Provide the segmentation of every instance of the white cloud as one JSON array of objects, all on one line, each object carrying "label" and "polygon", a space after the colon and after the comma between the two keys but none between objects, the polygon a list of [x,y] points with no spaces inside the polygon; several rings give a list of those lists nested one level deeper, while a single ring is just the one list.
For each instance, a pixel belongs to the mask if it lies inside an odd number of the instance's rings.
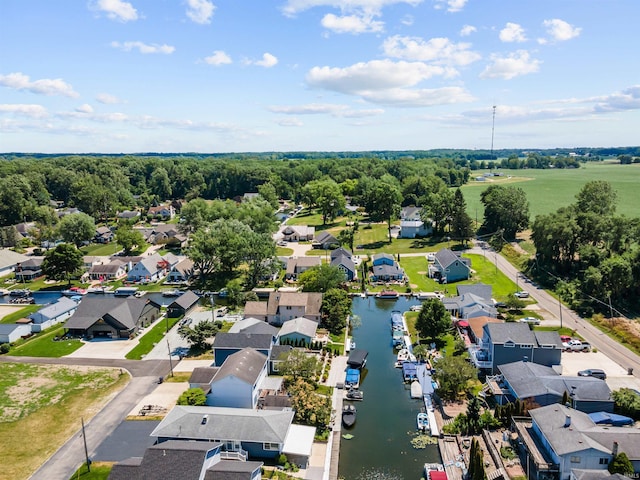
[{"label": "white cloud", "polygon": [[479,54],[470,50],[471,44],[467,43],[454,43],[446,38],[435,38],[425,41],[418,37],[406,37],[397,35],[388,38],[384,41],[382,47],[385,55],[396,58],[414,61],[430,61],[438,64],[453,65],[467,65],[482,58]]},{"label": "white cloud", "polygon": [[304,125],[302,121],[296,118],[281,118],[283,119],[279,119],[276,123],[281,126],[288,127],[300,127]]},{"label": "white cloud", "polygon": [[113,48],[117,48],[127,52],[136,49],[143,54],[170,54],[175,51],[175,47],[164,44],[163,45],[155,44],[146,44],[142,42],[138,41],[134,41],[120,42],[114,41],[110,43]]},{"label": "white cloud", "polygon": [[330,115],[334,117],[351,118],[357,118],[373,116],[382,114],[385,111],[381,109],[370,109],[354,110],[347,105],[337,104],[321,104],[313,103],[304,105],[290,106],[272,106],[268,108],[270,112],[291,115]]},{"label": "white cloud", "polygon": [[468,0],[434,0],[436,9],[441,9],[446,8],[447,11],[453,13],[458,12],[462,10],[466,4]]},{"label": "white cloud", "polygon": [[512,22],[508,22],[503,29],[499,32],[499,37],[502,42],[512,43],[513,42],[521,43],[527,40],[525,33],[525,31],[521,25]]},{"label": "white cloud", "polygon": [[19,72],[4,75],[0,75],[0,85],[18,90],[25,90],[32,93],[48,95],[61,95],[73,98],[79,97],[78,93],[74,91],[72,86],[61,79],[42,79],[34,81],[30,81],[30,77]]},{"label": "white cloud", "polygon": [[134,21],[138,19],[139,17],[138,13],[131,3],[120,0],[96,0],[92,5],[92,9],[105,13],[109,19],[123,22]]},{"label": "white cloud", "polygon": [[116,104],[123,103],[119,98],[113,95],[106,93],[101,93],[97,95],[96,96],[96,101],[103,104]]},{"label": "white cloud", "polygon": [[460,36],[468,36],[477,31],[477,27],[470,25],[464,25],[460,31]]},{"label": "white cloud", "polygon": [[306,80],[310,87],[325,89],[345,94],[358,96],[367,101],[375,103],[405,107],[415,107],[458,102],[471,100],[471,96],[463,89],[458,87],[451,87],[436,89],[411,89],[419,83],[435,76],[446,76],[451,75],[451,70],[441,66],[427,65],[421,62],[394,62],[390,60],[377,60],[364,63],[358,63],[345,68],[315,67],[308,72]]},{"label": "white cloud", "polygon": [[194,22],[200,24],[209,24],[213,15],[215,8],[216,8],[213,3],[207,0],[187,0],[187,9],[186,13],[189,18]]},{"label": "white cloud", "polygon": [[353,15],[337,16],[331,13],[324,16],[320,22],[323,27],[336,33],[347,33],[356,34],[382,31],[384,27],[384,22],[376,21],[370,16]]},{"label": "white cloud", "polygon": [[94,110],[92,106],[86,103],[75,108],[76,112],[88,114],[93,113]]},{"label": "white cloud", "polygon": [[378,14],[384,7],[399,4],[406,4],[414,6],[420,4],[424,0],[288,0],[282,9],[284,15],[292,16],[303,11],[318,7],[331,7],[339,9],[343,12],[366,12]]},{"label": "white cloud", "polygon": [[597,103],[594,109],[597,113],[606,112],[619,111],[636,110],[640,109],[640,85],[635,85],[626,89],[621,92],[617,92],[597,99]]},{"label": "white cloud", "polygon": [[43,106],[35,104],[0,104],[0,113],[8,113],[21,115],[29,117],[38,118],[47,116],[47,110]]},{"label": "white cloud", "polygon": [[[550,19],[543,22],[544,27],[547,29],[547,33],[550,37],[552,41],[566,41],[579,36],[582,29],[578,27],[575,27],[565,21],[558,19]],[[548,43],[548,39],[541,38],[537,41],[542,44]]]},{"label": "white cloud", "polygon": [[267,52],[268,53],[264,53],[261,60],[252,62],[253,64],[267,68],[270,68],[274,66],[278,63],[278,58],[273,55]]},{"label": "white cloud", "polygon": [[411,15],[406,15],[401,19],[401,23],[406,26],[410,26],[414,24],[414,17]]},{"label": "white cloud", "polygon": [[212,55],[204,58],[204,62],[210,65],[218,66],[226,64],[231,64],[232,62],[231,57],[221,50],[215,50]]},{"label": "white cloud", "polygon": [[542,61],[531,58],[529,53],[525,50],[520,50],[503,57],[496,55],[491,55],[491,62],[480,75],[480,78],[500,78],[508,80],[518,76],[537,72]]}]

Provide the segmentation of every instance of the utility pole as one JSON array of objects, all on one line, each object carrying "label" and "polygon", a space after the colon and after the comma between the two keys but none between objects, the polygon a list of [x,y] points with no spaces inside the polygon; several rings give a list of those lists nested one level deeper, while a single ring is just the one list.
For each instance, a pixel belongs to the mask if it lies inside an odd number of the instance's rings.
[{"label": "utility pole", "polygon": [[558,295],[559,308],[560,326],[561,330],[563,328],[563,324],[562,309],[562,304],[560,295]]},{"label": "utility pole", "polygon": [[170,346],[168,338],[167,340],[167,344],[169,357],[170,371],[170,376],[173,377],[173,371],[172,358]]},{"label": "utility pole", "polygon": [[85,427],[83,417],[81,417],[82,430],[82,434],[83,438],[85,455],[87,468],[89,473],[91,471],[90,466],[91,462],[88,456],[87,439],[86,441]]}]

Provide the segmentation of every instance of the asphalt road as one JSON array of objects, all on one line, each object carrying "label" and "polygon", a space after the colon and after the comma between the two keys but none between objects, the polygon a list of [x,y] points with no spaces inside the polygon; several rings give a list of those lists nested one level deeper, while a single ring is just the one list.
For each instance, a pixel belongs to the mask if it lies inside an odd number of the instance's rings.
[{"label": "asphalt road", "polygon": [[539,288],[523,275],[501,255],[496,253],[484,242],[477,242],[475,246],[466,252],[484,255],[486,259],[492,262],[506,275],[518,285],[517,289],[527,291],[532,298],[536,300],[541,308],[553,314],[558,324],[574,330],[595,348],[604,354],[625,369],[633,368],[633,376],[640,378],[640,357],[590,324],[587,320],[583,319],[575,312],[569,309],[564,305],[560,305],[559,301],[544,290]]},{"label": "asphalt road", "polygon": [[114,359],[80,358],[69,358],[65,357],[59,358],[37,357],[7,356],[0,356],[0,362],[15,363],[46,364],[108,367],[121,368],[128,371],[133,378],[142,377],[155,377],[157,381],[159,376],[166,376],[169,372],[169,365],[168,354],[166,360],[144,360],[140,361],[136,360]]}]

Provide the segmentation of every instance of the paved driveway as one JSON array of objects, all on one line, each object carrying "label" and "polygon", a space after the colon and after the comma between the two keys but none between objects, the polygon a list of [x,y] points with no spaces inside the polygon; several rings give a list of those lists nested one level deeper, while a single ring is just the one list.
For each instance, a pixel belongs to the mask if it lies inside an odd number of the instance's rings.
[{"label": "paved driveway", "polygon": [[161,421],[154,421],[144,420],[142,421],[124,421],[118,425],[112,433],[105,438],[96,450],[92,458],[93,461],[118,462],[135,456],[142,457],[146,449],[155,443],[156,438],[148,436]]}]

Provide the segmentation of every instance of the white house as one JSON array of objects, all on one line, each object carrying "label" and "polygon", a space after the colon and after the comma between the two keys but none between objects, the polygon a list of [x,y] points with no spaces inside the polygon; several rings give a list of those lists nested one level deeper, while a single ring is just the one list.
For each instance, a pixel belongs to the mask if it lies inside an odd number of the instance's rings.
[{"label": "white house", "polygon": [[29,257],[15,252],[11,250],[2,248],[4,249],[0,249],[0,277],[9,275],[13,272],[17,264],[27,261]]},{"label": "white house", "polygon": [[159,255],[155,254],[138,261],[127,274],[127,280],[133,282],[154,282],[164,277],[169,269],[169,262]]},{"label": "white house", "polygon": [[32,313],[29,317],[33,322],[31,326],[32,332],[35,333],[39,332],[56,324],[63,322],[75,312],[78,306],[77,302],[67,297],[61,297],[59,300],[42,308],[36,312]]},{"label": "white house", "polygon": [[31,333],[31,326],[28,324],[0,324],[0,344],[5,343],[12,343],[16,341],[25,336],[29,336]]}]

